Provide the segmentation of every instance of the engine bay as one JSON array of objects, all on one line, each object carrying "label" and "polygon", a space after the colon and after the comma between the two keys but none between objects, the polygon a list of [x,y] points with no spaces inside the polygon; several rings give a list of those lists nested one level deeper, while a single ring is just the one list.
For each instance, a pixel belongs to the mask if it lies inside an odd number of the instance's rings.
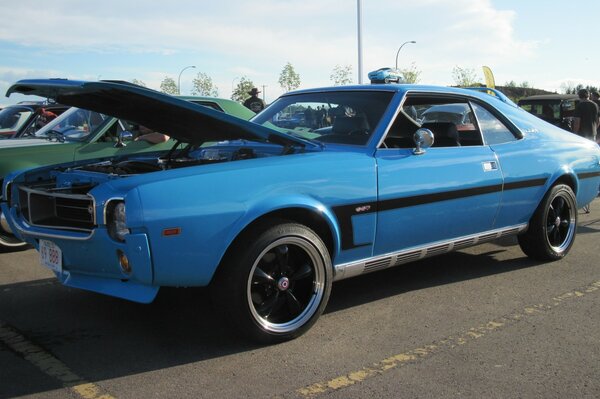
[{"label": "engine bay", "polygon": [[250,143],[245,142],[222,142],[208,147],[186,146],[182,148],[176,146],[166,154],[162,154],[158,156],[137,156],[124,159],[116,159],[84,165],[70,169],[91,172],[95,172],[121,176],[134,175],[191,166],[219,163],[280,155],[282,151],[280,146],[260,143]]}]

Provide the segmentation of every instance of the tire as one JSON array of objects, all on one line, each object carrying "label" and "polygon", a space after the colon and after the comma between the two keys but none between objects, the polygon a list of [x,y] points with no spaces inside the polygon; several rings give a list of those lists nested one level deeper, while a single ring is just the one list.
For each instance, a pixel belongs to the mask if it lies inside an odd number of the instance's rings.
[{"label": "tire", "polygon": [[569,185],[559,184],[552,187],[545,196],[530,220],[528,230],[517,238],[520,246],[527,256],[533,259],[545,261],[553,261],[561,259],[567,255],[575,240],[577,224],[577,208],[575,195]]},{"label": "tire", "polygon": [[268,344],[286,341],[300,336],[314,324],[325,308],[330,294],[332,281],[332,268],[329,252],[320,238],[311,230],[305,226],[294,223],[283,223],[270,227],[253,229],[239,239],[229,251],[216,274],[210,288],[211,296],[216,313],[220,314],[243,336],[259,343]]}]

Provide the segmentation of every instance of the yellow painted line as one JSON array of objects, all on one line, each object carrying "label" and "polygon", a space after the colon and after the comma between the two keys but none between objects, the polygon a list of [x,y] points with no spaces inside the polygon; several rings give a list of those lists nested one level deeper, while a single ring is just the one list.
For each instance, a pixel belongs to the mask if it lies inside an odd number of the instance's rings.
[{"label": "yellow painted line", "polygon": [[533,315],[548,311],[566,301],[575,300],[600,290],[600,280],[585,287],[565,293],[553,298],[549,302],[545,303],[527,306],[520,310],[470,329],[456,336],[451,336],[431,344],[389,357],[371,365],[327,381],[320,382],[301,388],[296,391],[301,397],[312,398],[324,394],[340,390],[385,373],[390,370],[406,365],[431,356],[443,350],[456,348],[517,323]]},{"label": "yellow painted line", "polygon": [[0,342],[21,356],[27,361],[49,376],[54,378],[61,382],[65,388],[69,389],[82,399],[114,399],[114,397],[102,391],[100,387],[92,383],[86,381],[77,375],[62,362],[39,346],[31,342],[24,336],[15,329],[0,320]]}]

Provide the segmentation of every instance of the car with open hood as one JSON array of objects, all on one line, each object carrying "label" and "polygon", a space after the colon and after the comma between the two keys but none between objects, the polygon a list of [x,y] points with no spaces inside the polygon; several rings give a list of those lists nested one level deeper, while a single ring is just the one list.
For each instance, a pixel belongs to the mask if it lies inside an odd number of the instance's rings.
[{"label": "car with open hood", "polygon": [[[334,282],[513,235],[528,256],[541,261],[557,261],[568,254],[574,242],[577,224],[577,209],[595,199],[600,181],[600,149],[596,144],[548,124],[522,110],[484,93],[444,87],[386,84],[321,88],[287,93],[248,121],[142,88],[108,82],[62,82],[50,81],[18,81],[8,92],[26,92],[51,97],[62,103],[131,121],[159,131],[168,131],[175,141],[168,150],[158,153],[54,165],[11,174],[5,178],[1,207],[14,234],[39,249],[41,263],[52,270],[64,285],[144,303],[153,301],[160,287],[208,286],[213,303],[239,333],[262,342],[276,342],[294,338],[311,328],[325,307]],[[467,106],[473,116],[469,128],[458,130],[450,118],[422,125],[411,110],[443,106],[449,111],[458,103],[461,114]],[[309,129],[300,120],[295,127],[288,117],[309,107],[325,109],[332,118],[330,129]]]},{"label": "car with open hood", "polygon": [[[154,152],[171,148],[174,142],[170,140],[165,143],[153,143],[143,140],[135,140],[139,135],[148,130],[135,123],[81,107],[73,107],[65,111],[69,107],[62,105],[63,112],[38,130],[28,129],[26,137],[12,139],[0,140],[0,181],[10,172],[37,166],[89,159],[117,157],[133,153]],[[226,113],[248,120],[256,114],[237,102],[219,98],[190,96],[181,98],[191,103],[195,107],[200,106],[209,107],[217,112]],[[13,235],[7,223],[4,215],[0,210],[0,249],[5,250],[21,248],[27,244]],[[34,112],[32,104],[20,104],[18,110],[28,117]],[[162,125],[162,133],[169,134],[172,126]],[[7,111],[18,112],[16,106],[4,109],[1,114]],[[64,80],[54,80],[58,82],[67,82]],[[57,108],[46,107],[48,110]]]}]

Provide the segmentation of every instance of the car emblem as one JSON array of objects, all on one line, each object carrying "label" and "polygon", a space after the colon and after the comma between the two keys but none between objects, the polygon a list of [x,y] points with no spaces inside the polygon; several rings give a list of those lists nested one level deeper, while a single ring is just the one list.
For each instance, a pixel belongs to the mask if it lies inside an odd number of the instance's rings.
[{"label": "car emblem", "polygon": [[355,208],[356,213],[359,213],[368,211],[372,208],[371,207],[370,205],[363,205],[365,206],[360,206]]},{"label": "car emblem", "polygon": [[89,205],[87,209],[89,214],[90,214],[90,215],[94,213],[94,209],[92,205]]},{"label": "car emblem", "polygon": [[287,277],[283,277],[279,279],[277,283],[277,287],[278,287],[280,291],[285,291],[289,288],[290,282],[288,278]]}]

